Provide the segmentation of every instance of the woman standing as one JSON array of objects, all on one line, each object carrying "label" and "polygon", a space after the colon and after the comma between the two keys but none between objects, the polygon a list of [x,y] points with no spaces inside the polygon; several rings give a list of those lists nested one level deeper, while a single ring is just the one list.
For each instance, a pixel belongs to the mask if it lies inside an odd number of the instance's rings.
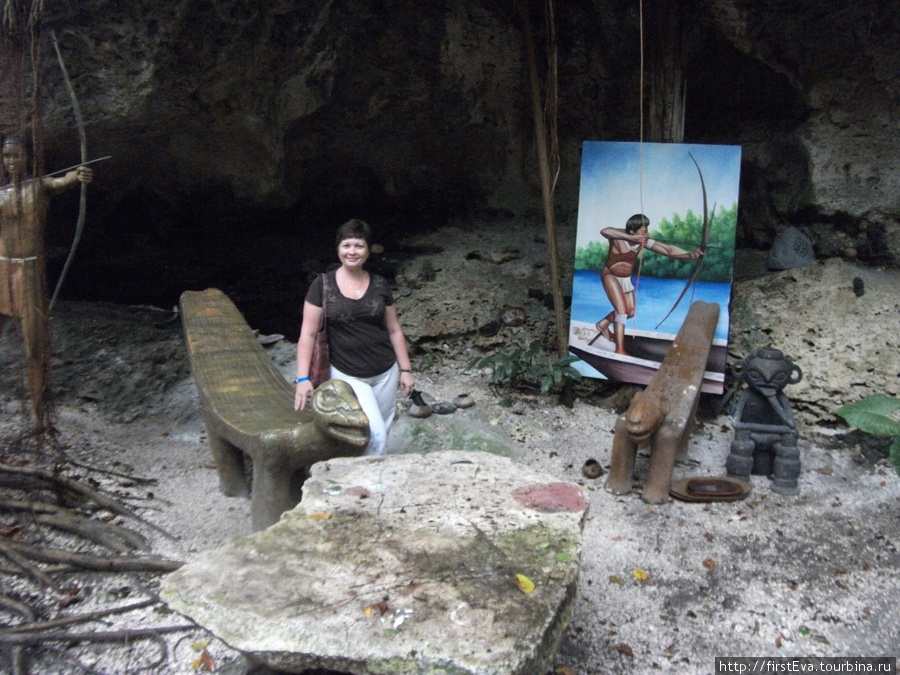
[{"label": "woman standing", "polygon": [[[381,276],[369,273],[364,267],[371,250],[371,230],[367,223],[353,218],[338,229],[336,237],[338,257],[342,266],[325,275],[326,319],[331,365],[331,378],[343,380],[351,386],[370,423],[370,440],[364,455],[385,455],[386,441],[395,412],[395,403],[398,384],[406,397],[412,393],[414,382],[405,338],[398,319],[395,303],[387,281]],[[314,390],[308,377],[313,348],[323,313],[323,275],[310,286],[304,303],[302,324],[297,349],[297,383],[295,397],[295,409],[304,409]]]}]

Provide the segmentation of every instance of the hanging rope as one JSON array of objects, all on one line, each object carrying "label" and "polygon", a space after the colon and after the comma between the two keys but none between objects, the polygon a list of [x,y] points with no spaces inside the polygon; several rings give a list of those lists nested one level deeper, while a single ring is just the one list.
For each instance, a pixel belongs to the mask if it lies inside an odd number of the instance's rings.
[{"label": "hanging rope", "polygon": [[[644,37],[643,14],[643,0],[639,0],[639,43],[640,47],[639,60],[639,174],[639,201],[640,213],[644,216],[643,193],[643,175],[644,157],[643,153],[644,131]],[[632,318],[632,328],[636,328],[637,302],[645,251],[642,246],[638,256],[638,270],[636,279],[634,295],[635,307],[634,314]]]}]

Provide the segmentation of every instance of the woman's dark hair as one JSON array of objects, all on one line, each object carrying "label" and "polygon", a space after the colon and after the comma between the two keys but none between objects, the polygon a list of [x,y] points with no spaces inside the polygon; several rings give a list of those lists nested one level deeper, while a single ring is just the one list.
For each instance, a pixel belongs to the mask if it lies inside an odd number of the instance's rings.
[{"label": "woman's dark hair", "polygon": [[340,245],[343,240],[352,238],[356,238],[365,240],[367,247],[371,249],[371,241],[372,235],[370,226],[364,221],[357,219],[351,219],[340,226],[337,231],[336,236],[336,245]]},{"label": "woman's dark hair", "polygon": [[650,223],[649,219],[644,214],[635,214],[629,218],[625,225],[625,229],[628,234],[632,234],[642,227],[649,227]]}]

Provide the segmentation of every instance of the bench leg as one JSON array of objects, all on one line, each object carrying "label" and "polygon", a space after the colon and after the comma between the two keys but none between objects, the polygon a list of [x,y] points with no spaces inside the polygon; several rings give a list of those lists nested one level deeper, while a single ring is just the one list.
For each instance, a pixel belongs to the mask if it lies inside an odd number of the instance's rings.
[{"label": "bench leg", "polygon": [[649,475],[642,493],[642,499],[646,502],[652,504],[661,504],[668,500],[676,456],[685,452],[689,429],[676,424],[665,423],[655,436],[652,447],[649,464]]},{"label": "bench leg", "polygon": [[[280,462],[271,462],[271,456],[269,461],[254,462],[253,479],[251,498],[251,511],[252,531],[258,531],[264,529],[279,521],[283,513],[294,508],[299,503],[292,488],[294,470]],[[264,456],[268,453],[264,450]]]},{"label": "bench leg", "polygon": [[208,426],[208,433],[211,452],[215,462],[221,491],[228,497],[247,497],[250,493],[245,474],[243,451],[216,434],[210,431]]},{"label": "bench leg", "polygon": [[615,428],[611,459],[610,471],[606,483],[606,489],[616,494],[625,494],[631,491],[632,485],[632,477],[637,449],[637,445],[628,433],[626,427],[627,421],[625,415],[621,415],[617,420]]}]

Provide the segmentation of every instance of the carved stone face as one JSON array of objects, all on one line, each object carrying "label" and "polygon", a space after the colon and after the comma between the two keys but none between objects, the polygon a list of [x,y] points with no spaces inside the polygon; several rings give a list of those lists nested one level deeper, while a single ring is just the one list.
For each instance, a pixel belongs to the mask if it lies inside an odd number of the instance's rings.
[{"label": "carved stone face", "polygon": [[742,371],[742,376],[749,387],[769,396],[779,393],[789,384],[799,382],[801,376],[799,368],[779,350],[773,349],[759,349],[746,359]]},{"label": "carved stone face", "polygon": [[369,440],[369,420],[361,408],[351,387],[345,382],[338,380],[328,380],[314,391],[311,401],[311,408],[314,414],[314,423],[325,435],[354,447],[365,447]]}]

